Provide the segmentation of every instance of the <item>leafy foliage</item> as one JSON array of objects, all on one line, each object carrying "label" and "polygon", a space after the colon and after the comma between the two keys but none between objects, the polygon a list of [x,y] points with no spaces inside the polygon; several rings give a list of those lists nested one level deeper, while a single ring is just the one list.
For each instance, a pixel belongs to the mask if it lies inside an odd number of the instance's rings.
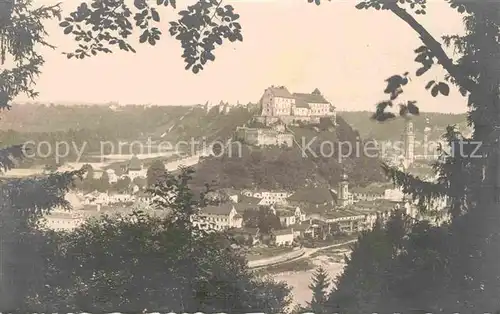
[{"label": "leafy foliage", "polygon": [[322,313],[326,313],[325,309],[328,292],[331,282],[327,272],[324,268],[320,266],[314,273],[312,278],[312,282],[309,286],[313,293],[311,303],[310,301],[307,305],[311,312],[320,314]]},{"label": "leafy foliage", "polygon": [[40,69],[44,62],[43,58],[39,52],[40,47],[46,47],[55,48],[44,40],[47,34],[43,22],[50,19],[56,18],[60,18],[60,9],[58,5],[38,8],[34,9],[32,0],[22,0],[14,2],[13,0],[7,0],[1,2],[0,13],[0,39],[1,43],[0,52],[0,63],[2,67],[6,65],[6,62],[11,63],[15,66],[10,69],[3,69],[0,73],[0,109],[6,109],[10,108],[9,102],[19,94],[24,93],[31,97],[36,97],[37,94],[33,88],[34,81],[40,73]]},{"label": "leafy foliage", "polygon": [[225,233],[207,233],[192,226],[190,220],[197,212],[199,204],[188,186],[192,170],[183,168],[179,176],[165,175],[150,190],[156,200],[157,209],[167,210],[172,213],[165,219],[154,218],[143,212],[135,212],[131,216],[110,217],[89,221],[72,233],[48,233],[43,283],[30,299],[30,308],[47,311],[61,310],[70,311],[140,311],[145,310],[191,312],[200,310],[208,312],[224,312],[229,311],[246,312],[258,309],[263,311],[282,312],[288,304],[289,289],[285,284],[257,278],[250,272],[243,257],[231,248],[232,239]]},{"label": "leafy foliage", "polygon": [[[40,69],[44,62],[43,58],[38,52],[41,46],[54,48],[45,41],[46,32],[43,24],[44,20],[60,17],[59,5],[32,9],[32,0],[23,0],[19,1],[8,0],[0,2],[0,64],[2,68],[0,72],[0,110],[10,109],[10,100],[23,93],[35,98],[37,94],[33,88],[34,81],[40,73]],[[21,146],[16,145],[0,149],[0,167],[6,172],[16,165],[12,161],[23,156],[23,150]],[[12,68],[5,68],[6,64],[13,64]]]},{"label": "leafy foliage", "polygon": [[37,286],[40,275],[40,268],[43,263],[38,254],[43,247],[44,241],[39,232],[33,229],[36,225],[38,220],[56,206],[67,208],[69,203],[63,198],[74,178],[81,176],[82,172],[69,172],[60,174],[52,174],[42,178],[4,181],[0,186],[0,242],[0,262],[2,266],[0,270],[0,310],[6,310],[19,309],[19,305],[24,301],[24,297]]},{"label": "leafy foliage", "polygon": [[161,178],[164,174],[166,170],[165,167],[164,163],[160,160],[155,160],[148,169],[147,172],[147,185],[149,186],[153,186],[159,178]]},{"label": "leafy foliage", "polygon": [[269,207],[265,206],[261,206],[256,210],[246,210],[243,214],[243,221],[246,227],[254,228],[258,228],[260,233],[265,234],[271,234],[272,231],[282,229],[282,226],[279,218],[273,213]]},{"label": "leafy foliage", "polygon": [[[472,157],[468,146],[462,154],[449,154],[442,150],[443,158],[433,166],[438,177],[435,182],[425,182],[418,178],[387,166],[384,169],[394,181],[423,208],[429,208],[435,198],[444,196],[450,199],[451,223],[433,227],[428,221],[406,221],[393,216],[387,225],[378,224],[373,231],[364,233],[354,248],[344,273],[337,279],[337,287],[333,290],[327,307],[330,311],[346,313],[410,311],[435,312],[489,312],[498,311],[498,269],[492,269],[498,250],[498,232],[492,226],[498,219],[498,197],[499,193],[498,174],[499,165],[498,136],[495,127],[499,125],[498,102],[498,73],[492,62],[498,62],[499,50],[498,34],[499,26],[499,3],[482,2],[447,1],[460,13],[470,13],[463,18],[468,32],[465,36],[445,36],[446,44],[452,44],[463,56],[456,62],[450,59],[436,40],[415,19],[404,6],[409,7],[417,14],[424,14],[426,1],[371,0],[358,3],[357,9],[389,10],[410,26],[418,34],[424,45],[416,49],[416,61],[422,65],[416,72],[417,77],[423,75],[433,64],[440,64],[448,73],[445,77],[445,82],[430,81],[425,88],[435,97],[439,94],[446,96],[451,92],[448,83],[457,85],[462,96],[468,95],[470,108],[467,119],[474,130],[472,140],[481,141],[483,148],[479,158]],[[383,121],[396,117],[385,112],[401,92],[405,75],[390,77],[386,91],[390,96],[390,100],[378,104],[374,119]],[[450,125],[444,136],[453,152],[467,140]],[[400,115],[404,116],[417,109],[403,103],[400,107]]]},{"label": "leafy foliage", "polygon": [[[77,58],[81,59],[97,55],[99,53],[112,53],[115,46],[124,51],[135,52],[135,48],[130,44],[130,38],[137,28],[141,33],[138,39],[139,43],[147,43],[153,46],[159,41],[163,33],[159,25],[161,18],[160,12],[165,7],[169,6],[176,10],[176,0],[157,0],[156,5],[144,0],[135,0],[133,6],[127,5],[123,0],[103,1],[94,0],[88,4],[84,2],[60,24],[66,34],[71,34],[77,42],[81,42],[75,51],[67,54],[68,58]],[[195,4],[188,6],[186,10],[179,11],[179,20],[170,22],[169,34],[181,42],[183,53],[182,57],[186,64],[186,70],[191,69],[194,74],[202,70],[207,62],[215,60],[214,49],[225,40],[232,42],[243,40],[241,26],[238,22],[239,16],[230,5],[222,5],[222,1],[214,0],[198,0]]]}]

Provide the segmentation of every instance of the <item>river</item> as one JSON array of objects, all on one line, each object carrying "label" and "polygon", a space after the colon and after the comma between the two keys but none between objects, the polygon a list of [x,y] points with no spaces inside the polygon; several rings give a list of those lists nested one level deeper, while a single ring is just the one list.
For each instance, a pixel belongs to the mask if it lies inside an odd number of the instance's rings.
[{"label": "river", "polygon": [[[316,269],[311,269],[306,271],[298,271],[281,273],[272,275],[273,278],[278,281],[285,281],[292,289],[293,303],[296,304],[304,305],[311,300],[312,292],[308,287],[311,282],[311,279]],[[325,256],[319,256],[311,260],[315,267],[323,266],[323,267],[328,273],[331,279],[335,278],[343,272],[344,264],[342,263],[334,262],[329,258]]]}]

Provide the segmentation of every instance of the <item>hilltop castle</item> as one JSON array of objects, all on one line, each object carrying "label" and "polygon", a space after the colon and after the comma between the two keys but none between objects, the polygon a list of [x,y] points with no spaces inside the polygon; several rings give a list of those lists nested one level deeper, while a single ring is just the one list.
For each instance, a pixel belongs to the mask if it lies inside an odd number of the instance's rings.
[{"label": "hilltop castle", "polygon": [[277,87],[271,86],[265,90],[263,95],[260,100],[261,110],[260,116],[256,120],[267,125],[274,123],[280,120],[287,124],[300,122],[313,123],[319,123],[320,118],[330,118],[333,123],[336,124],[336,115],[335,108],[321,93],[317,88],[311,93],[290,93],[286,87],[282,86]]},{"label": "hilltop castle", "polygon": [[260,100],[260,113],[251,121],[261,125],[257,127],[238,127],[235,134],[236,139],[251,145],[260,146],[284,146],[289,147],[293,146],[294,136],[287,127],[287,125],[310,124],[315,124],[319,123],[321,118],[329,119],[333,125],[336,125],[336,115],[335,108],[321,93],[317,88],[311,94],[299,93],[290,93],[286,87],[282,86],[278,87],[272,86],[265,90],[263,95]]}]

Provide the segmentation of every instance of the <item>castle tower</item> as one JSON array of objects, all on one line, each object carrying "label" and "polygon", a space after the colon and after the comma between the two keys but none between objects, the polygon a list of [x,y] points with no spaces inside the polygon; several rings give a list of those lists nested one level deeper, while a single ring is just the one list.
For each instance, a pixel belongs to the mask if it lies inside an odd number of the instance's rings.
[{"label": "castle tower", "polygon": [[415,158],[414,154],[415,142],[415,137],[412,120],[408,119],[406,121],[404,133],[404,154],[407,164],[410,165],[414,162]]},{"label": "castle tower", "polygon": [[424,146],[424,158],[427,159],[429,158],[429,136],[431,132],[430,123],[429,118],[426,118],[426,125],[424,129],[423,148]]},{"label": "castle tower", "polygon": [[344,172],[341,177],[341,179],[338,186],[338,202],[341,207],[348,205],[349,200],[348,181],[348,177]]}]

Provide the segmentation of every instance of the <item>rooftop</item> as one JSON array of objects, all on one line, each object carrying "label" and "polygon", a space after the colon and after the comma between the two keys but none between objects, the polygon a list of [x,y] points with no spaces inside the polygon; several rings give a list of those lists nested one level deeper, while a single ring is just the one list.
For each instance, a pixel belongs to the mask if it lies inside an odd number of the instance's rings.
[{"label": "rooftop", "polygon": [[297,93],[295,93],[293,94],[293,95],[297,100],[301,100],[307,103],[312,103],[329,104],[329,102],[320,94]]},{"label": "rooftop", "polygon": [[241,202],[243,203],[239,203],[233,204],[237,212],[241,212],[242,213],[248,210],[259,210],[259,205],[255,204],[245,203]]},{"label": "rooftop", "polygon": [[331,211],[333,208],[333,206],[329,204],[316,206],[313,204],[312,205],[303,207],[301,207],[302,212],[309,214],[320,214]]},{"label": "rooftop", "polygon": [[332,192],[328,188],[324,187],[305,187],[298,190],[292,195],[287,200],[293,201],[304,202],[314,204],[323,204],[335,201]]},{"label": "rooftop", "polygon": [[324,215],[325,218],[330,219],[342,218],[349,217],[364,215],[367,214],[359,211],[344,209],[340,209],[342,210],[337,210],[326,213]]},{"label": "rooftop", "polygon": [[367,211],[365,210],[376,211],[382,211],[389,210],[393,209],[398,202],[390,200],[382,199],[377,199],[379,200],[367,201],[363,201],[357,202],[350,206],[354,209],[361,210]]},{"label": "rooftop", "polygon": [[286,87],[282,86],[277,87],[273,86],[267,89],[276,97],[287,98],[295,98],[288,90]]},{"label": "rooftop", "polygon": [[288,235],[293,234],[293,229],[289,229],[291,228],[287,229],[284,229],[276,230],[273,232],[275,236],[284,235]]},{"label": "rooftop", "polygon": [[298,108],[309,108],[309,104],[305,101],[303,99],[297,98],[295,102],[295,106]]},{"label": "rooftop", "polygon": [[128,170],[136,171],[141,170],[142,170],[142,164],[138,157],[137,156],[133,156],[130,160],[128,166]]},{"label": "rooftop", "polygon": [[204,208],[201,209],[201,213],[205,214],[214,215],[221,215],[225,216],[229,215],[229,214],[233,208],[233,205],[231,204],[226,203],[218,206],[208,206]]},{"label": "rooftop", "polygon": [[288,211],[276,211],[276,215],[279,217],[292,217],[294,216],[294,212]]},{"label": "rooftop", "polygon": [[261,200],[259,198],[244,196],[246,195],[241,195],[239,198],[240,202],[238,203],[242,203],[252,205],[257,205],[259,204]]},{"label": "rooftop", "polygon": [[365,187],[353,187],[351,190],[352,193],[363,194],[368,194],[375,195],[373,194],[382,195],[386,192],[384,191],[389,188],[388,186],[371,184]]}]

